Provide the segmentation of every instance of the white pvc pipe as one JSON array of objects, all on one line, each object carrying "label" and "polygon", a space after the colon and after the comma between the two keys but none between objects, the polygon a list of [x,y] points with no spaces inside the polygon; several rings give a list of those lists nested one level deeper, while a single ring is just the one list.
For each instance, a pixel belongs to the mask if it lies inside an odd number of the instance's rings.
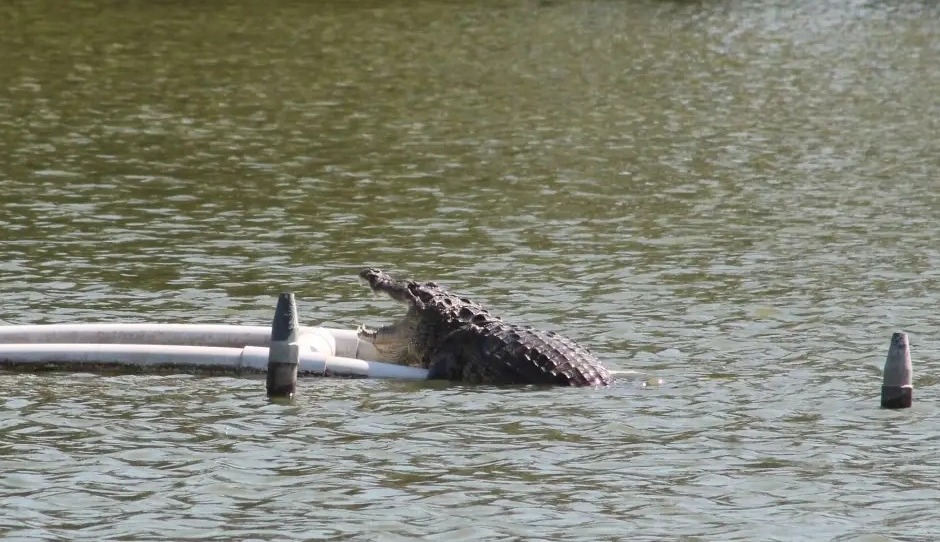
[{"label": "white pvc pipe", "polygon": [[83,323],[76,324],[16,325],[0,326],[0,343],[102,343],[199,345],[204,346],[241,347],[249,345],[256,346],[269,346],[271,326],[198,324],[106,323]]},{"label": "white pvc pipe", "polygon": [[[0,345],[0,365],[34,366],[40,368],[45,365],[63,364],[72,366],[93,368],[101,364],[157,368],[163,366],[181,369],[221,369],[234,372],[243,371],[262,372],[266,370],[268,361],[268,348],[255,346],[240,348],[209,346],[175,345],[56,343],[50,344],[14,343]],[[413,367],[330,355],[302,347],[300,354],[299,372],[313,375],[408,379],[427,379],[427,370]]]},{"label": "white pvc pipe", "polygon": [[[0,365],[9,364],[41,366],[47,364],[65,364],[91,367],[98,364],[150,367],[164,366],[262,371],[267,368],[271,328],[266,326],[204,324],[99,323],[77,324],[17,325],[0,326]],[[382,378],[425,379],[427,370],[376,361],[380,356],[370,343],[360,340],[356,331],[306,326],[300,326],[297,342],[300,352],[300,371],[304,373]]]},{"label": "white pvc pipe", "polygon": [[[323,330],[331,334],[335,342],[335,355],[373,361],[381,361],[382,356],[371,343],[359,339],[357,330],[352,330],[320,327],[315,329]],[[303,334],[307,328],[302,327],[302,341],[303,339]]]},{"label": "white pvc pipe", "polygon": [[[110,323],[83,323],[79,324],[14,325],[0,326],[0,344],[17,343],[75,343],[120,344],[185,345],[217,347],[269,346],[271,331],[270,326],[203,324],[163,324],[141,323],[124,324]],[[317,347],[319,351],[339,356],[376,361],[381,357],[370,343],[360,340],[356,331],[321,327],[300,326],[301,342],[331,345],[329,349]]]}]

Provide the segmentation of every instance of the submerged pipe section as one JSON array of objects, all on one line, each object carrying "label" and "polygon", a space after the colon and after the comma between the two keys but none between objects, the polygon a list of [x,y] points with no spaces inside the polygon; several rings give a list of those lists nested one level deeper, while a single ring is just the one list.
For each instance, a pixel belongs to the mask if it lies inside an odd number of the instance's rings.
[{"label": "submerged pipe section", "polygon": [[299,325],[295,300],[293,293],[283,293],[279,296],[272,324],[266,380],[267,396],[272,397],[283,397],[292,398],[296,390],[299,359],[299,346],[297,342]]},{"label": "submerged pipe section", "polygon": [[909,339],[907,333],[897,332],[892,335],[885,365],[881,397],[881,404],[882,408],[897,409],[911,407],[913,396],[912,373],[912,365]]}]

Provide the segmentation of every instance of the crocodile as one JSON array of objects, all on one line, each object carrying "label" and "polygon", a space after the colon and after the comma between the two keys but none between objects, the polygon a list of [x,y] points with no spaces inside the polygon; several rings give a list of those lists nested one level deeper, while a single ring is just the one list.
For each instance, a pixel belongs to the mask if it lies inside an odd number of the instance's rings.
[{"label": "crocodile", "polygon": [[358,337],[374,345],[375,349],[390,362],[428,368],[428,378],[475,384],[523,384],[600,387],[609,385],[612,379],[611,374],[589,350],[570,339],[551,331],[541,331],[531,327],[507,323],[477,303],[453,293],[436,283],[400,280],[378,269],[370,268],[362,271],[359,275],[374,292],[381,292],[408,307],[407,314],[401,320],[374,330],[363,325],[358,328]]}]

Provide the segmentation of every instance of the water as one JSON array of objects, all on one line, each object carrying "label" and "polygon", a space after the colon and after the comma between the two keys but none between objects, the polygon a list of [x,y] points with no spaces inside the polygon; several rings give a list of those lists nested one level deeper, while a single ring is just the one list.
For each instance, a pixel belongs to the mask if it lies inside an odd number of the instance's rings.
[{"label": "water", "polygon": [[[269,404],[258,379],[0,373],[0,533],[8,540],[186,539],[529,540],[929,540],[938,530],[937,342],[940,128],[937,7],[928,2],[573,1],[177,3],[13,1],[0,5],[0,244],[0,319],[16,323],[107,321],[267,323],[278,291],[296,291],[304,322],[346,327],[389,321],[401,308],[367,294],[354,275],[371,264],[444,283],[512,320],[562,331],[591,347],[615,369],[643,371],[664,382],[646,389],[629,380],[604,390],[541,390],[377,381],[307,380],[294,404]],[[878,409],[880,371],[893,330],[911,333],[916,375],[915,408],[900,413]]]}]

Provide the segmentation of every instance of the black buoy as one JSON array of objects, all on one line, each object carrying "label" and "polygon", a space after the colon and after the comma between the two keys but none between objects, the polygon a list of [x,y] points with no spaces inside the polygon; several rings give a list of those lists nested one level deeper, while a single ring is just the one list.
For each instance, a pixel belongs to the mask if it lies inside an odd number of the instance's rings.
[{"label": "black buoy", "polygon": [[909,340],[907,334],[902,332],[897,332],[892,335],[891,341],[884,369],[884,375],[881,398],[881,404],[883,408],[895,409],[911,407],[913,396],[912,373],[912,366]]},{"label": "black buoy", "polygon": [[292,398],[296,390],[299,355],[299,351],[296,341],[299,327],[294,293],[283,293],[279,296],[273,321],[269,352],[266,383],[268,397],[283,397]]}]

